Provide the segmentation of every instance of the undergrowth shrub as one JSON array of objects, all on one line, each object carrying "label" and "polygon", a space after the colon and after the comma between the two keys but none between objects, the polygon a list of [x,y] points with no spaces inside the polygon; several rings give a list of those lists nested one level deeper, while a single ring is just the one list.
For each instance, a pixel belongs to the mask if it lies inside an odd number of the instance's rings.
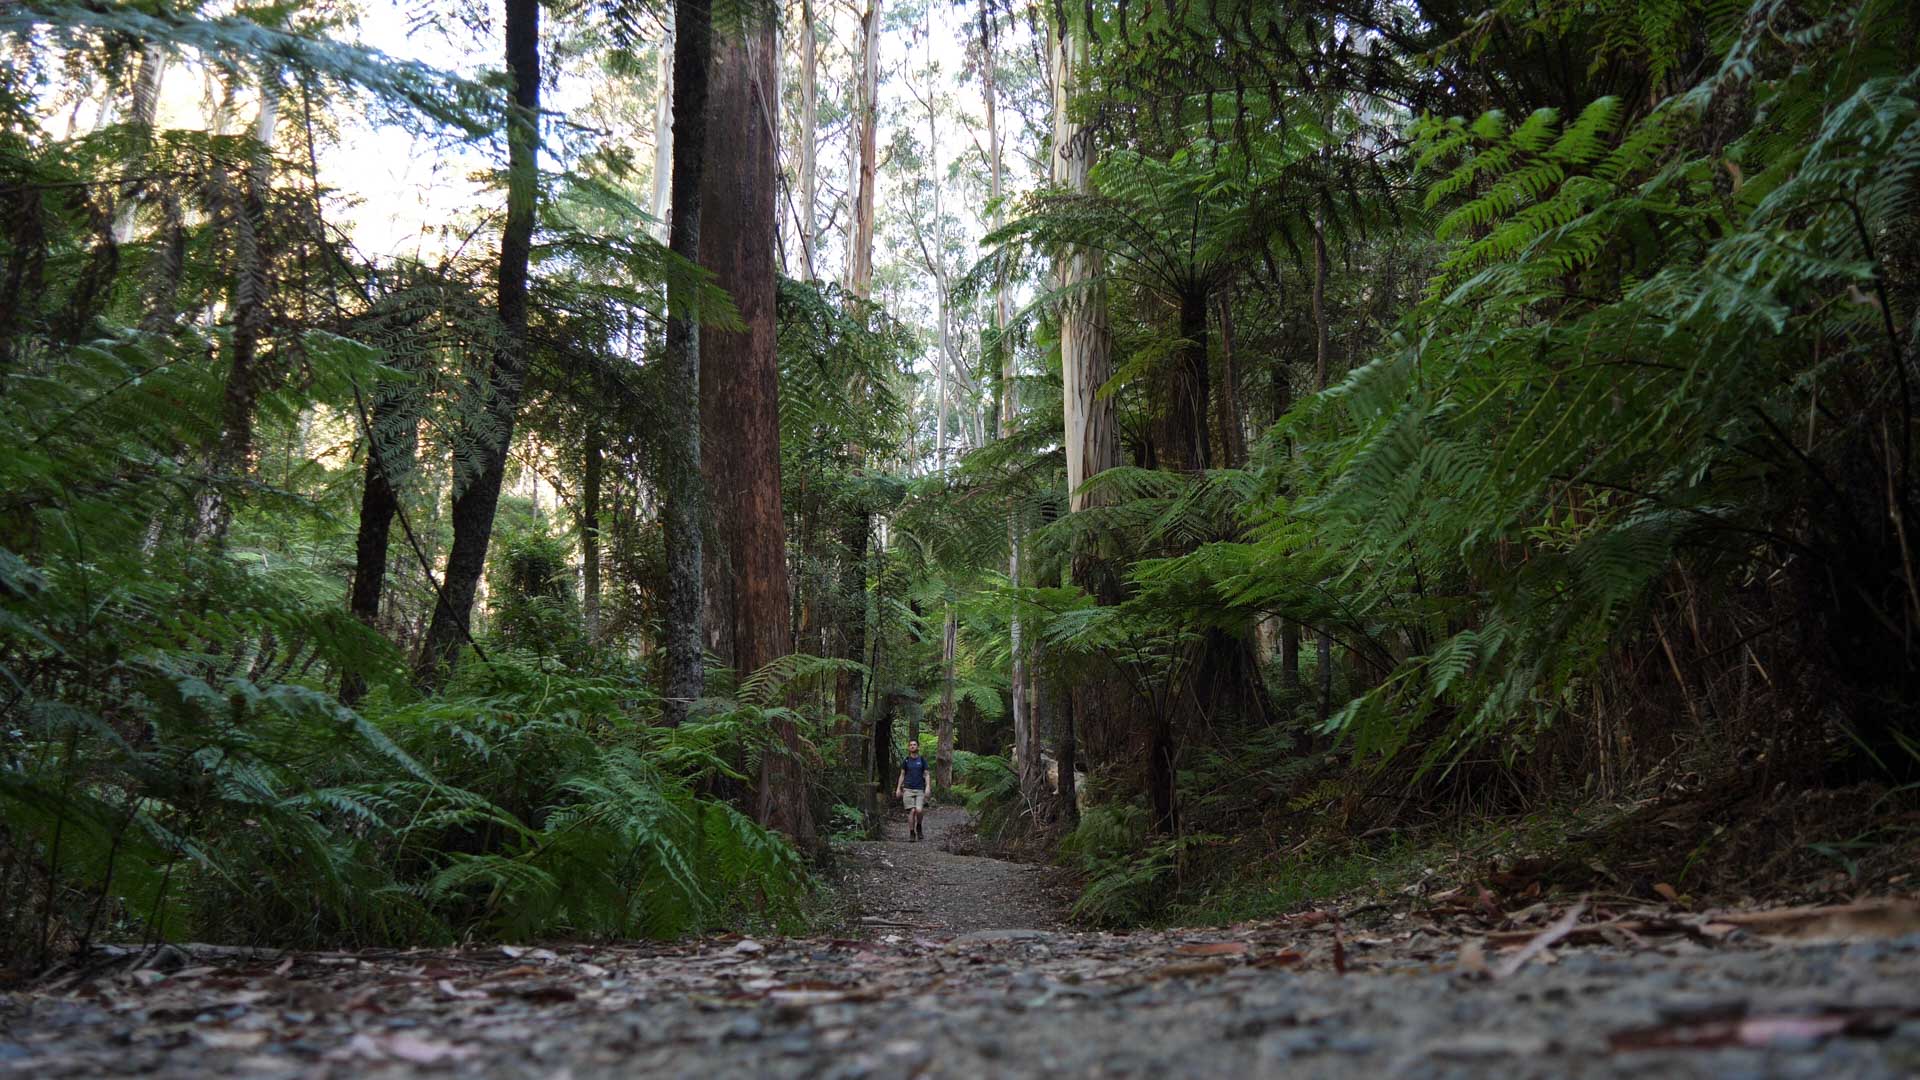
[{"label": "undergrowth shrub", "polygon": [[1008,760],[1002,757],[955,750],[953,754],[953,771],[956,795],[963,794],[965,805],[975,821],[978,834],[989,841],[1003,838],[1018,820],[1025,809],[1017,773]]},{"label": "undergrowth shrub", "polygon": [[[316,574],[351,539],[324,529],[326,508],[252,480],[225,542],[196,538],[188,521],[197,501],[238,483],[208,474],[199,447],[216,431],[221,385],[202,361],[208,343],[186,330],[176,336],[128,333],[74,349],[56,380],[16,370],[0,389],[0,960],[40,965],[93,939],[216,939],[292,946],[438,943],[480,937],[671,935],[748,918],[791,924],[800,919],[811,879],[793,848],[710,794],[717,779],[742,780],[757,763],[783,685],[812,671],[802,657],[742,681],[738,701],[709,701],[692,724],[663,730],[640,669],[605,657],[586,675],[498,639],[439,696],[418,698],[398,650],[346,612],[339,581]],[[306,344],[308,383],[261,393],[262,414],[295,418],[310,396],[337,397],[378,369],[370,349],[316,334]],[[532,597],[555,592],[532,543],[506,557]],[[273,522],[313,526],[295,547],[251,546]],[[332,694],[344,672],[362,676],[371,691],[355,710]],[[529,611],[515,632],[537,634],[543,613]]]}]

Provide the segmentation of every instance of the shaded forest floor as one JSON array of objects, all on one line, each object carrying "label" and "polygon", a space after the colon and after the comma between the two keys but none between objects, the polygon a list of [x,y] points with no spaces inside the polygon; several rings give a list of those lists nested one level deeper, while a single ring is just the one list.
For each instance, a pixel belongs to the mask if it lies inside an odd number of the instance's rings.
[{"label": "shaded forest floor", "polygon": [[0,999],[0,1075],[104,1076],[392,1077],[434,1073],[486,1077],[764,1076],[1207,1075],[1299,1069],[1314,1076],[1451,1075],[1907,1076],[1920,1069],[1920,908],[1905,901],[1786,911],[1698,913],[1606,895],[1495,912],[1471,894],[1335,907],[1217,928],[1101,933],[1067,930],[1060,921],[1064,884],[1051,869],[950,853],[942,842],[964,839],[964,814],[942,807],[931,816],[928,842],[906,843],[903,826],[843,852],[845,925],[838,933],[791,939],[726,936],[679,943],[298,954],[191,948],[73,971]]},{"label": "shaded forest floor", "polygon": [[958,853],[970,849],[971,830],[964,809],[936,805],[926,812],[924,841],[909,842],[906,820],[898,811],[886,822],[883,839],[846,845],[841,893],[850,908],[843,917],[850,931],[882,935],[888,932],[961,934],[974,931],[1010,929],[1053,929],[1061,927],[1074,890],[1063,874],[1050,866]]}]

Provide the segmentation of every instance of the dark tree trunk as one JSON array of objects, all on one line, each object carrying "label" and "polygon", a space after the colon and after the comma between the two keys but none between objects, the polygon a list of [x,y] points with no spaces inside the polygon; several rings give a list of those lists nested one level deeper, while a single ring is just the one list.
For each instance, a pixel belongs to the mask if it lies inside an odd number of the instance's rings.
[{"label": "dark tree trunk", "polygon": [[[841,658],[864,662],[867,646],[867,618],[866,565],[870,534],[870,518],[862,508],[850,512],[842,538],[846,560],[842,567],[840,582],[835,592],[840,613],[841,638],[844,643]],[[835,710],[847,716],[852,730],[859,730],[862,722],[864,681],[859,672],[844,671],[836,674],[835,693]]]},{"label": "dark tree trunk", "polygon": [[[1316,358],[1315,362],[1316,390],[1323,391],[1328,387],[1330,376],[1328,361],[1328,331],[1325,304],[1325,281],[1328,268],[1328,261],[1324,229],[1316,222],[1314,230],[1314,273],[1311,298],[1312,314],[1315,326]],[[1319,724],[1323,727],[1331,714],[1332,672],[1332,639],[1324,627],[1318,634],[1317,651],[1319,689],[1316,713]]]},{"label": "dark tree trunk", "polygon": [[1208,298],[1204,292],[1191,292],[1180,298],[1178,332],[1182,341],[1175,350],[1162,436],[1166,464],[1179,471],[1198,472],[1211,468],[1212,460],[1208,418],[1209,386],[1207,323]]},{"label": "dark tree trunk", "polygon": [[451,515],[453,538],[442,583],[416,671],[416,681],[429,688],[439,685],[452,671],[461,643],[468,638],[473,604],[484,567],[527,366],[528,271],[538,186],[539,112],[539,0],[506,0],[504,32],[507,67],[512,83],[512,103],[508,118],[507,215],[501,238],[497,304],[503,340],[489,367],[488,431],[476,472],[454,498]]},{"label": "dark tree trunk", "polygon": [[[703,457],[701,466],[714,519],[723,592],[707,608],[718,620],[710,630],[740,675],[749,675],[792,651],[781,474],[775,307],[777,147],[766,117],[777,111],[776,53],[771,22],[761,20],[718,49],[712,63],[708,143],[730,147],[726,168],[706,169],[702,178],[701,261],[733,297],[743,330],[701,329],[700,395],[704,445],[726,449]],[[776,720],[773,728],[780,745],[763,755],[758,794],[758,821],[787,835],[804,849],[814,846],[815,835],[802,763],[802,742],[791,721]]]},{"label": "dark tree trunk", "polygon": [[[1280,652],[1283,688],[1296,692],[1301,688],[1299,663],[1300,653],[1300,627],[1294,619],[1282,617],[1280,629]],[[1289,412],[1292,406],[1293,387],[1290,365],[1281,364],[1274,367],[1272,406],[1274,419],[1278,420]]]},{"label": "dark tree trunk", "polygon": [[1215,394],[1216,419],[1221,447],[1220,463],[1224,468],[1239,468],[1246,463],[1247,451],[1238,396],[1238,379],[1234,351],[1234,328],[1230,292],[1222,291],[1218,303],[1221,369]]},{"label": "dark tree trunk", "polygon": [[872,811],[877,814],[886,803],[886,792],[890,790],[895,778],[892,746],[895,699],[892,695],[883,695],[876,703],[870,746],[875,784],[876,805]]},{"label": "dark tree trunk", "polygon": [[[691,289],[671,288],[665,345],[667,430],[662,441],[662,516],[667,559],[668,584],[664,631],[666,659],[663,722],[674,726],[686,720],[690,704],[704,692],[701,621],[702,595],[702,497],[699,392],[701,363],[697,300]],[[669,248],[689,261],[699,261],[709,72],[712,59],[712,20],[709,0],[675,0],[673,126],[674,131]]]},{"label": "dark tree trunk", "polygon": [[605,459],[604,435],[597,425],[588,436],[585,444],[580,519],[583,571],[583,611],[586,635],[589,642],[597,642],[600,636],[601,620],[601,573],[600,556],[601,526],[600,522]]},{"label": "dark tree trunk", "polygon": [[1153,832],[1172,835],[1177,825],[1175,791],[1175,744],[1173,715],[1174,703],[1170,701],[1155,709],[1149,723],[1147,746],[1147,786],[1151,813],[1149,826]]},{"label": "dark tree trunk", "polygon": [[[1141,720],[1140,699],[1116,661],[1103,657],[1093,662],[1093,671],[1072,681],[1067,693],[1077,739],[1091,766],[1096,767],[1112,763],[1129,753]],[[1116,559],[1100,549],[1101,538],[1082,535],[1076,539],[1071,561],[1072,581],[1087,592],[1101,608],[1117,606],[1126,597]],[[1057,586],[1060,581],[1043,577],[1037,581],[1042,587]]]},{"label": "dark tree trunk", "polygon": [[1282,684],[1287,690],[1298,691],[1301,686],[1299,661],[1301,644],[1299,624],[1294,619],[1282,619],[1280,651],[1281,655]]},{"label": "dark tree trunk", "polygon": [[[356,556],[349,597],[349,611],[369,627],[377,627],[388,561],[391,527],[399,509],[398,484],[412,466],[417,449],[416,396],[406,387],[387,383],[378,389],[368,427],[367,459],[355,549]],[[342,679],[341,701],[351,707],[365,695],[365,682],[356,674],[350,673]]]}]

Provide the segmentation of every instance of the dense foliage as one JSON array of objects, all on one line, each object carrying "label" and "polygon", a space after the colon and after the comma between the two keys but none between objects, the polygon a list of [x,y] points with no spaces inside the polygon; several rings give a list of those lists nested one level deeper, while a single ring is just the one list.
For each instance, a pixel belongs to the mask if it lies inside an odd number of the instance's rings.
[{"label": "dense foliage", "polygon": [[[507,2],[505,16],[431,3],[421,21],[479,51],[468,78],[356,44],[346,5],[32,1],[0,15],[0,898],[7,942],[38,963],[99,936],[317,942],[656,934],[804,916],[819,832],[871,830],[906,735],[937,735],[939,780],[996,836],[1049,838],[1087,877],[1082,918],[1133,923],[1311,841],[1647,790],[1666,776],[1747,795],[1920,772],[1920,581],[1913,570],[1915,310],[1920,298],[1920,25],[1894,0],[1267,4],[1235,0],[790,11],[778,37],[770,5]],[[396,131],[474,176],[467,198],[401,254],[363,251],[356,142]],[[955,29],[958,71],[934,50]]]}]

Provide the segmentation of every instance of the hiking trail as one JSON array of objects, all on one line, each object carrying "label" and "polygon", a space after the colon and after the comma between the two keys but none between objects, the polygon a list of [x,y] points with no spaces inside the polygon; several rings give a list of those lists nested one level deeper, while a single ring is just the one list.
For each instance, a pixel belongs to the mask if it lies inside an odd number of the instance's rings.
[{"label": "hiking trail", "polygon": [[1072,897],[1055,868],[958,853],[949,849],[969,830],[966,812],[957,806],[934,805],[924,815],[925,840],[910,842],[904,815],[898,812],[885,823],[883,840],[858,842],[848,846],[851,879],[847,887],[859,911],[855,925],[866,934],[887,930],[950,933],[1059,928]]},{"label": "hiking trail", "polygon": [[1105,933],[1065,928],[1057,870],[947,852],[966,824],[959,808],[935,807],[923,843],[908,843],[903,820],[890,823],[884,840],[849,844],[842,853],[852,908],[844,933],[797,939],[726,936],[686,942],[300,953],[185,947],[143,962],[96,965],[0,998],[0,1076],[79,1077],[138,1074],[172,1080],[216,1076],[370,1080],[431,1075],[494,1078],[759,1077],[1209,1076],[1420,1077],[1900,1077],[1920,1072],[1920,911],[1911,902],[1721,916],[1595,900],[1505,912],[1478,911],[1445,894],[1226,927]]}]

